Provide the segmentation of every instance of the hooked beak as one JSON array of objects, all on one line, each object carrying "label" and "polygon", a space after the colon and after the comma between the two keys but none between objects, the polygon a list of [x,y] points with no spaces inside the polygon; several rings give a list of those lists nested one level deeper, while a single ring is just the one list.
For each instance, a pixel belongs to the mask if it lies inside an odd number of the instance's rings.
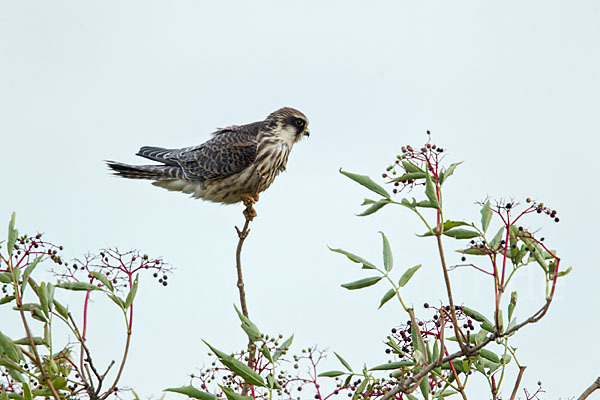
[{"label": "hooked beak", "polygon": [[310,135],[310,132],[308,128],[306,128],[303,135],[307,137],[311,136]]}]

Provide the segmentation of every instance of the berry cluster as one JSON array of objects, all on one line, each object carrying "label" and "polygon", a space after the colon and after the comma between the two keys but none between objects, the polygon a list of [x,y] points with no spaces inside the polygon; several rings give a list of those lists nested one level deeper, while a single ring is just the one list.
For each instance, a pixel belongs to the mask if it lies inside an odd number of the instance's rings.
[{"label": "berry cluster", "polygon": [[[393,192],[395,195],[407,187],[411,188],[419,184],[424,184],[425,175],[427,170],[437,179],[440,159],[444,149],[434,144],[428,143],[416,151],[411,145],[401,146],[402,154],[396,156],[396,160],[390,165],[386,169],[382,174],[382,178],[389,179],[386,183],[394,185]],[[426,133],[430,136],[430,130]]]},{"label": "berry cluster", "polygon": [[71,265],[65,264],[65,269],[58,271],[54,271],[55,275],[59,277],[60,280],[74,282],[85,281],[96,284],[100,287],[104,286],[91,272],[103,274],[113,285],[114,289],[126,288],[130,287],[137,272],[145,270],[154,270],[153,276],[157,278],[160,274],[159,283],[166,287],[167,273],[171,273],[171,268],[167,265],[163,263],[161,259],[152,259],[146,254],[141,255],[138,251],[133,250],[126,252],[121,252],[117,249],[104,249],[96,255],[87,255],[82,259],[76,259]]}]

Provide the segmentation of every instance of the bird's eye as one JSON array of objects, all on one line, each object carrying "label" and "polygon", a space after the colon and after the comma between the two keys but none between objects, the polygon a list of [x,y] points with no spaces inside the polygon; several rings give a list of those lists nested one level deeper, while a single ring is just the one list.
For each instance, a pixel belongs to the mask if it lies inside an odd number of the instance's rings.
[{"label": "bird's eye", "polygon": [[301,127],[305,124],[304,120],[300,119],[296,119],[295,124],[296,126]]}]

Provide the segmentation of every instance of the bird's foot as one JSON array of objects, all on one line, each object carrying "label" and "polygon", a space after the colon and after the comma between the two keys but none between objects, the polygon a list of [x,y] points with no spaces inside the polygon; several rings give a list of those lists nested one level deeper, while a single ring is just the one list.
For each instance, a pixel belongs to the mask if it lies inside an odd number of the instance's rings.
[{"label": "bird's foot", "polygon": [[248,193],[244,193],[239,196],[243,199],[244,204],[249,201],[252,204],[254,204],[258,202],[259,198],[259,194],[257,193],[253,194],[253,195]]},{"label": "bird's foot", "polygon": [[258,193],[252,195],[244,193],[239,196],[243,198],[243,203],[246,208],[244,209],[243,213],[247,221],[252,221],[257,215],[257,213],[253,206],[257,202],[259,197]]},{"label": "bird's foot", "polygon": [[252,204],[249,200],[245,200],[244,203],[246,207],[243,212],[244,215],[247,221],[252,221],[257,215],[257,213]]}]

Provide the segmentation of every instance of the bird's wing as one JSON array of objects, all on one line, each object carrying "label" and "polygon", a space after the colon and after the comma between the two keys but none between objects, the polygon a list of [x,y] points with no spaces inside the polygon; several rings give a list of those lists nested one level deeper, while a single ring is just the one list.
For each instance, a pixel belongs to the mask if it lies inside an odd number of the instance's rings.
[{"label": "bird's wing", "polygon": [[222,129],[216,132],[214,137],[201,145],[187,148],[172,152],[166,156],[169,160],[177,163],[183,170],[185,178],[193,180],[208,180],[224,178],[239,172],[253,163],[256,157],[258,129],[247,129],[247,125]]}]

